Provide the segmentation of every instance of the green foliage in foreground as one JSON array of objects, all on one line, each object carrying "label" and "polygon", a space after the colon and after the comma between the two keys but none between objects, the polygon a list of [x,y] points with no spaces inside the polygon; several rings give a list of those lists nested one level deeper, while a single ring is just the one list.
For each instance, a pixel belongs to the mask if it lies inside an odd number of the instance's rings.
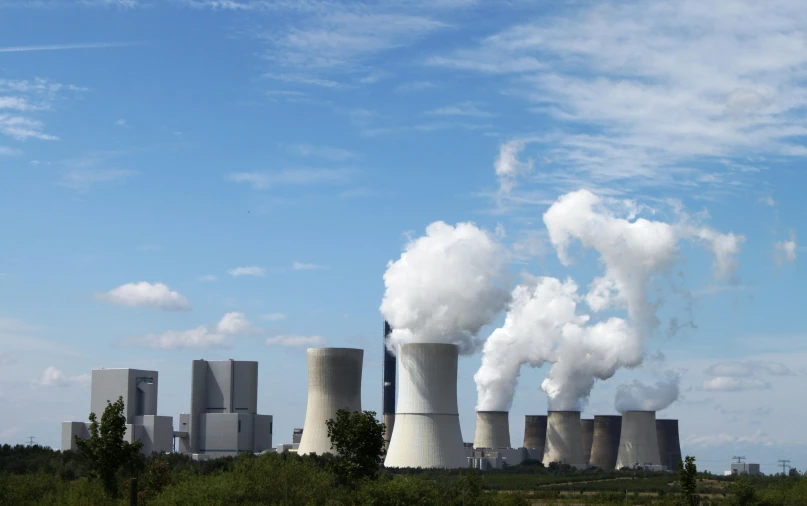
[{"label": "green foliage in foreground", "polygon": [[385,425],[376,419],[376,413],[372,411],[356,412],[340,409],[337,413],[336,419],[330,419],[326,421],[328,435],[332,443],[332,447],[341,458],[335,460],[334,470],[341,484],[352,484],[364,478],[375,479],[383,462]]}]

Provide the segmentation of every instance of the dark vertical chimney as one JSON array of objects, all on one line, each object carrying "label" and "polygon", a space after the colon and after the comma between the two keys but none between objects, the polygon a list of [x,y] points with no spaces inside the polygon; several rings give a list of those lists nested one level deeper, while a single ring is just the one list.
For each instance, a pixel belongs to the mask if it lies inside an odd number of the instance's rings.
[{"label": "dark vertical chimney", "polygon": [[384,325],[384,341],[383,388],[383,416],[386,427],[385,438],[386,447],[388,447],[391,439],[394,425],[395,414],[396,380],[396,357],[386,348],[387,340],[392,331],[390,325],[385,320]]}]

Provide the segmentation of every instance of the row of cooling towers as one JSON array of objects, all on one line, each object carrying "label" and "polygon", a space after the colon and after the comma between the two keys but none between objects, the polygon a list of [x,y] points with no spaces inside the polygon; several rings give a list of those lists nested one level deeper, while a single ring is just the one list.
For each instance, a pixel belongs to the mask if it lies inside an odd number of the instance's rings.
[{"label": "row of cooling towers", "polygon": [[[551,411],[546,415],[526,415],[523,447],[530,450],[531,455],[541,456],[544,466],[554,462],[563,463],[579,467],[594,466],[606,470],[632,468],[636,466],[676,470],[681,457],[678,426],[678,420],[657,420],[653,411],[627,411],[622,416],[614,415],[595,416],[591,419],[581,419],[580,411]],[[474,448],[510,448],[508,412],[477,412]]]},{"label": "row of cooling towers", "polygon": [[[468,463],[460,427],[457,398],[458,346],[450,344],[410,343],[399,345],[397,359],[385,348],[383,395],[387,450],[384,466],[396,468],[465,468]],[[654,412],[626,412],[623,417],[600,417],[581,421],[580,412],[554,411],[545,416],[527,417],[524,445],[532,455],[543,456],[544,463],[559,462],[577,466],[595,465],[604,469],[677,463],[679,458],[677,421],[658,421],[662,436],[658,436]],[[336,417],[337,410],[361,411],[361,387],[363,350],[350,348],[310,348],[308,352],[308,395],[306,417],[297,454],[334,453],[327,432],[326,421]],[[474,448],[510,448],[508,412],[478,412]],[[385,323],[385,340],[391,329]],[[396,364],[398,392],[396,407]]]}]

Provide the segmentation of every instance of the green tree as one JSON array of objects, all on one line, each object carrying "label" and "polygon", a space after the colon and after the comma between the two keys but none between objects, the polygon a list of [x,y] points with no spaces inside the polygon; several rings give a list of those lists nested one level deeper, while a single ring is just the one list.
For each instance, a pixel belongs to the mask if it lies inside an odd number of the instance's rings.
[{"label": "green tree", "polygon": [[736,506],[752,506],[757,504],[756,490],[746,479],[741,478],[731,485],[730,489],[733,496],[732,499],[732,504]]},{"label": "green tree", "polygon": [[334,464],[334,470],[341,483],[351,484],[363,478],[376,479],[379,466],[383,462],[385,425],[376,419],[376,413],[372,411],[355,412],[342,409],[337,412],[336,419],[327,420],[328,435],[332,444],[332,448],[338,453],[339,457]]},{"label": "green tree", "polygon": [[126,420],[123,413],[124,405],[122,396],[113,403],[107,402],[99,424],[95,413],[90,413],[89,418],[91,423],[89,428],[90,438],[85,440],[76,436],[75,440],[79,450],[90,462],[94,475],[100,479],[107,494],[115,498],[118,493],[117,473],[121,468],[136,465],[140,458],[141,442],[129,443],[123,440],[126,429]]},{"label": "green tree", "polygon": [[697,479],[697,468],[695,462],[695,457],[691,456],[685,456],[685,463],[679,460],[679,481],[682,493],[682,501],[685,506],[697,506],[701,499],[696,495]]}]

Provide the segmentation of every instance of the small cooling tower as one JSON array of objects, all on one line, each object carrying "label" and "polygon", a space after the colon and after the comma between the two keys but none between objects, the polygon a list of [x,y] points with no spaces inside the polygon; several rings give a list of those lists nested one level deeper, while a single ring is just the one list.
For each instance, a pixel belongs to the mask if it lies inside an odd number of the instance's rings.
[{"label": "small cooling tower", "polygon": [[473,448],[488,448],[493,449],[506,448],[510,448],[509,417],[509,413],[505,411],[477,411],[476,425]]},{"label": "small cooling tower", "polygon": [[594,423],[594,419],[581,419],[582,442],[584,463],[587,465],[589,464],[592,448],[593,439]]},{"label": "small cooling tower", "polygon": [[620,439],[622,423],[622,417],[618,415],[594,416],[594,425],[593,440],[589,464],[606,471],[610,471],[615,469]]},{"label": "small cooling tower", "polygon": [[575,466],[584,466],[588,463],[584,460],[580,411],[548,411],[546,438],[543,463],[546,467],[553,462],[563,463]]},{"label": "small cooling tower", "polygon": [[547,415],[525,415],[524,448],[535,450],[537,455],[543,455],[545,446],[546,437],[547,419]]},{"label": "small cooling tower", "polygon": [[645,466],[660,466],[661,464],[656,428],[655,411],[625,411],[622,416],[622,423],[619,448],[617,457],[616,470],[624,467]]},{"label": "small cooling tower", "polygon": [[682,460],[682,456],[680,446],[678,420],[672,419],[660,419],[656,421],[656,430],[660,457],[662,465],[668,470],[677,471],[679,462]]},{"label": "small cooling tower", "polygon": [[308,398],[305,422],[297,454],[316,453],[314,454],[337,453],[331,447],[331,443],[327,431],[326,420],[335,419],[339,409],[346,409],[350,411],[361,411],[361,386],[363,350],[348,348],[311,348],[307,350],[308,360]]},{"label": "small cooling tower", "polygon": [[394,429],[384,465],[393,468],[464,468],[468,466],[458,417],[457,386],[458,346],[449,344],[410,343],[400,345],[398,351],[399,391]]}]

